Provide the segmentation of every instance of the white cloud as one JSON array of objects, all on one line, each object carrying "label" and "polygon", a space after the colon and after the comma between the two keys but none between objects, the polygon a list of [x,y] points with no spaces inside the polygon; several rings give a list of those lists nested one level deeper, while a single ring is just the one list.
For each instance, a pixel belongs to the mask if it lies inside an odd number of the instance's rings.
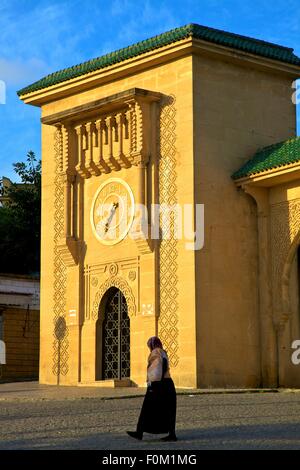
[{"label": "white cloud", "polygon": [[[146,0],[138,4],[132,0],[125,0],[122,2],[119,0],[115,0],[112,5],[110,12],[113,16],[118,16],[118,23],[116,27],[117,34],[115,39],[119,42],[122,41],[124,47],[134,42],[159,34],[182,24],[182,23],[176,15],[174,17],[174,9],[164,2],[159,2],[159,4]],[[128,12],[125,16],[124,11]]]},{"label": "white cloud", "polygon": [[26,61],[18,60],[11,60],[0,58],[0,79],[4,81],[7,86],[21,86],[26,83],[34,81],[40,78],[44,75],[48,73],[48,66],[41,60],[33,58]]},{"label": "white cloud", "polygon": [[85,31],[81,29],[74,33],[72,26],[72,21],[75,18],[71,16],[72,10],[78,8],[78,0],[72,0],[72,2],[54,1],[50,4],[44,4],[44,2],[31,2],[31,7],[25,7],[21,14],[15,14],[13,7],[8,7],[1,12],[0,19],[0,50],[1,58],[9,60],[13,57],[22,57],[22,61],[32,61],[35,66],[34,60],[46,60],[52,68],[57,64],[67,59],[73,52],[79,42],[85,35]]},{"label": "white cloud", "polygon": [[125,11],[133,5],[130,6],[130,2],[127,0],[114,0],[111,5],[110,12],[112,16],[116,16],[123,15]]}]

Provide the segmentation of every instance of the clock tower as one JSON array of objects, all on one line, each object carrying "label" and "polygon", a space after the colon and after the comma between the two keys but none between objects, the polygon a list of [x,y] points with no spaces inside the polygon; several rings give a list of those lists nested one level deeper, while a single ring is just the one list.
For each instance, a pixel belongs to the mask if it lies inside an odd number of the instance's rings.
[{"label": "clock tower", "polygon": [[[298,139],[285,141],[295,136],[295,106],[292,100],[293,84],[300,74],[300,60],[290,48],[194,24],[189,24],[109,54],[49,75],[18,92],[23,101],[41,108],[42,136],[42,204],[40,382],[52,384],[107,386],[145,385],[149,336],[158,335],[169,355],[172,376],[177,387],[215,387],[250,388],[299,383],[299,374],[289,356],[292,339],[299,340],[299,284],[295,248],[300,238],[298,209],[300,199]],[[198,218],[199,206],[205,209],[205,219]],[[199,230],[204,233],[204,244],[198,243]]]},{"label": "clock tower", "polygon": [[[158,305],[159,291],[158,270],[159,240],[151,239],[152,213],[151,209],[159,200],[159,188],[156,184],[159,170],[158,149],[159,130],[157,124],[161,112],[162,94],[139,88],[133,88],[59,112],[42,116],[44,132],[53,132],[55,172],[54,211],[54,282],[53,287],[54,315],[54,327],[62,333],[56,336],[56,344],[52,356],[52,374],[59,383],[65,383],[66,379],[84,384],[94,384],[102,386],[145,384],[145,370],[146,343],[148,336],[158,334]],[[60,308],[64,303],[66,315],[60,315]],[[81,378],[76,377],[79,368]]]}]

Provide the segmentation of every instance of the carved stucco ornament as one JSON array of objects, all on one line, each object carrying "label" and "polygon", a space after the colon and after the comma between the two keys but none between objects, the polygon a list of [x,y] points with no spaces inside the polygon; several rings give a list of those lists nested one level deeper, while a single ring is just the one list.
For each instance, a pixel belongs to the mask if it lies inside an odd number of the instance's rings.
[{"label": "carved stucco ornament", "polygon": [[128,315],[132,316],[136,315],[136,308],[134,295],[132,290],[127,281],[121,277],[117,276],[113,276],[106,280],[100,287],[95,296],[93,304],[92,313],[92,317],[95,321],[98,317],[99,306],[102,299],[106,291],[112,287],[118,288],[123,294],[126,300],[128,309]]}]

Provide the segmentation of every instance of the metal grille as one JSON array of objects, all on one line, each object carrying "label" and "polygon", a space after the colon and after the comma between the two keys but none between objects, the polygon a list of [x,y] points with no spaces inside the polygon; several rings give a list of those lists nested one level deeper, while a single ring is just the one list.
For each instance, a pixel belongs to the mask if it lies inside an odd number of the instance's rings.
[{"label": "metal grille", "polygon": [[124,296],[120,290],[116,289],[108,300],[106,306],[105,317],[103,327],[103,379],[115,379],[130,378],[130,320],[128,316],[127,304]]}]

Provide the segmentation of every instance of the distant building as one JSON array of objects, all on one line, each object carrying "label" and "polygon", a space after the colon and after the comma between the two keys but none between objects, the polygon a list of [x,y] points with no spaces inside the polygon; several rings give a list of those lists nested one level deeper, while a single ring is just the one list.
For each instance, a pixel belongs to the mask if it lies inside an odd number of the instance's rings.
[{"label": "distant building", "polygon": [[0,380],[9,380],[34,379],[38,378],[39,360],[39,310],[40,306],[39,293],[40,283],[38,279],[31,276],[0,274],[0,342],[5,345],[5,364],[0,364]]},{"label": "distant building", "polygon": [[4,205],[9,201],[9,199],[7,195],[7,190],[12,184],[11,180],[10,179],[6,177],[2,177],[0,180],[0,207]]},{"label": "distant building", "polygon": [[27,186],[23,183],[14,183],[8,178],[4,176],[0,179],[0,207],[3,206],[9,202],[9,200],[8,191],[11,186],[15,184],[19,187],[22,187]]}]

